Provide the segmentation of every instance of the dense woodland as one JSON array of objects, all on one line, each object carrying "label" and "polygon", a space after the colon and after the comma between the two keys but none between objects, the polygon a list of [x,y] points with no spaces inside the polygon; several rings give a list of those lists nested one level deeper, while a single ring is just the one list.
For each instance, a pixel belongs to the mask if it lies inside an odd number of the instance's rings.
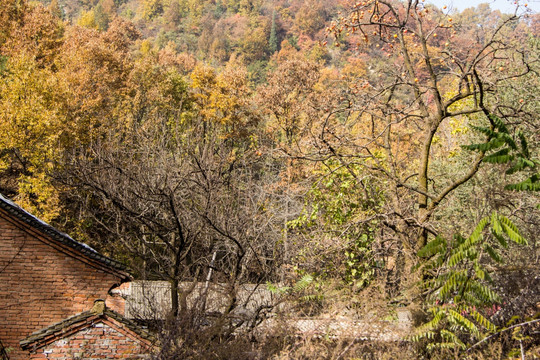
[{"label": "dense woodland", "polygon": [[[519,3],[514,14],[503,14],[484,4],[459,12],[446,7],[439,9],[421,1],[273,0],[0,0],[0,192],[49,223],[128,265],[135,278],[170,281],[173,290],[170,320],[161,324],[161,359],[326,358],[385,358],[399,350],[400,358],[539,359],[540,253],[539,91],[540,17]],[[235,334],[237,323],[227,320],[237,305],[235,290],[241,283],[259,283],[293,302],[296,316],[376,313],[383,319],[402,306],[413,311],[416,331],[401,344],[366,344],[352,340],[300,339],[281,327],[265,340]],[[214,281],[230,284],[230,307],[211,325],[201,325],[201,309],[188,308],[180,282],[204,280],[212,268]],[[272,309],[260,309],[253,317],[253,326]]]}]

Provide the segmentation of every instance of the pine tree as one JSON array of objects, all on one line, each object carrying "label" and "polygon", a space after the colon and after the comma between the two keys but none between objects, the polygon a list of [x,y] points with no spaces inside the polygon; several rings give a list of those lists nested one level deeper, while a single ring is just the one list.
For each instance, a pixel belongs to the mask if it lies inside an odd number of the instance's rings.
[{"label": "pine tree", "polygon": [[96,26],[97,26],[98,30],[102,31],[106,31],[108,28],[110,20],[109,16],[105,11],[103,7],[100,2],[94,9],[94,14]]},{"label": "pine tree", "polygon": [[58,1],[59,0],[51,0],[49,7],[50,10],[53,15],[61,19],[65,19],[65,15]]},{"label": "pine tree", "polygon": [[276,23],[275,18],[276,20],[276,14],[275,9],[274,9],[272,17],[272,22],[270,34],[269,43],[269,47],[272,54],[276,52],[278,49],[278,40],[276,30]]}]

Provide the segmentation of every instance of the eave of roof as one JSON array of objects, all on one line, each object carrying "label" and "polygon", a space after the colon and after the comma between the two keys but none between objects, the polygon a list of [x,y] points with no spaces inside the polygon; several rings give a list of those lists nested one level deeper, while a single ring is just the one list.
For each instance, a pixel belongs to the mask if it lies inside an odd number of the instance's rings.
[{"label": "eave of roof", "polygon": [[103,255],[84,243],[79,242],[26,211],[9,199],[5,197],[0,193],[0,208],[4,210],[17,219],[51,238],[51,239],[80,253],[91,259],[96,261],[117,272],[120,272],[124,277],[128,278],[129,276],[126,266],[117,261]]},{"label": "eave of roof", "polygon": [[64,337],[69,336],[83,329],[105,320],[111,319],[121,324],[141,339],[150,344],[155,342],[154,336],[148,331],[144,329],[134,322],[107,308],[104,308],[103,311],[97,313],[93,310],[86,311],[66,319],[43,329],[37,331],[20,341],[20,345],[23,350],[30,350],[44,346],[60,339]]}]

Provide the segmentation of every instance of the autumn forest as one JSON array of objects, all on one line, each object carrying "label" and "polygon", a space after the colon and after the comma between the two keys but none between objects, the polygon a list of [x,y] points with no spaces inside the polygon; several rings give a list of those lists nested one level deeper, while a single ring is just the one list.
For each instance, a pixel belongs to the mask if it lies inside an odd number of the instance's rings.
[{"label": "autumn forest", "polygon": [[[391,359],[396,358],[471,359],[535,359],[540,357],[540,230],[540,132],[539,125],[540,17],[520,1],[508,15],[482,4],[458,12],[449,5],[439,8],[419,0],[0,0],[0,192],[62,231],[128,266],[135,279],[169,281],[172,290],[169,320],[154,324],[162,345],[156,359]],[[288,317],[373,316],[390,321],[400,308],[409,311],[414,328],[400,342],[384,343],[364,342],[348,338],[310,338],[292,334],[284,323],[266,331],[267,337],[256,336],[256,326],[285,303]],[[184,283],[210,279],[230,288],[230,306],[215,320],[200,322],[206,315],[186,305]],[[258,308],[241,337],[235,314],[238,285],[257,284],[280,296],[274,307]]]}]

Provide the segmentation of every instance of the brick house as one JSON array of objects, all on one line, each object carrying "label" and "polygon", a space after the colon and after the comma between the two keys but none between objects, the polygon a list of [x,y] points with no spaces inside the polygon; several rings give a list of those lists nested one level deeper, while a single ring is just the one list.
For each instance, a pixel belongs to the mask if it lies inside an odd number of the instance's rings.
[{"label": "brick house", "polygon": [[96,300],[92,309],[74,316],[34,333],[25,339],[21,341],[21,347],[31,353],[30,359],[53,359],[60,360],[83,359],[145,359],[155,341],[152,335],[134,322],[107,308],[103,300]]},{"label": "brick house", "polygon": [[[123,265],[100,254],[86,245],[75,240],[33,216],[0,194],[0,340],[11,360],[28,359],[28,352],[21,349],[18,343],[31,334],[49,327],[92,308],[96,299],[106,299],[108,305],[120,316],[124,310],[123,300],[117,296],[113,296],[112,289],[129,280],[130,276]],[[118,320],[108,312],[106,318],[112,318],[111,323]],[[120,321],[118,328],[126,325]],[[130,332],[129,327],[125,334]]]}]

